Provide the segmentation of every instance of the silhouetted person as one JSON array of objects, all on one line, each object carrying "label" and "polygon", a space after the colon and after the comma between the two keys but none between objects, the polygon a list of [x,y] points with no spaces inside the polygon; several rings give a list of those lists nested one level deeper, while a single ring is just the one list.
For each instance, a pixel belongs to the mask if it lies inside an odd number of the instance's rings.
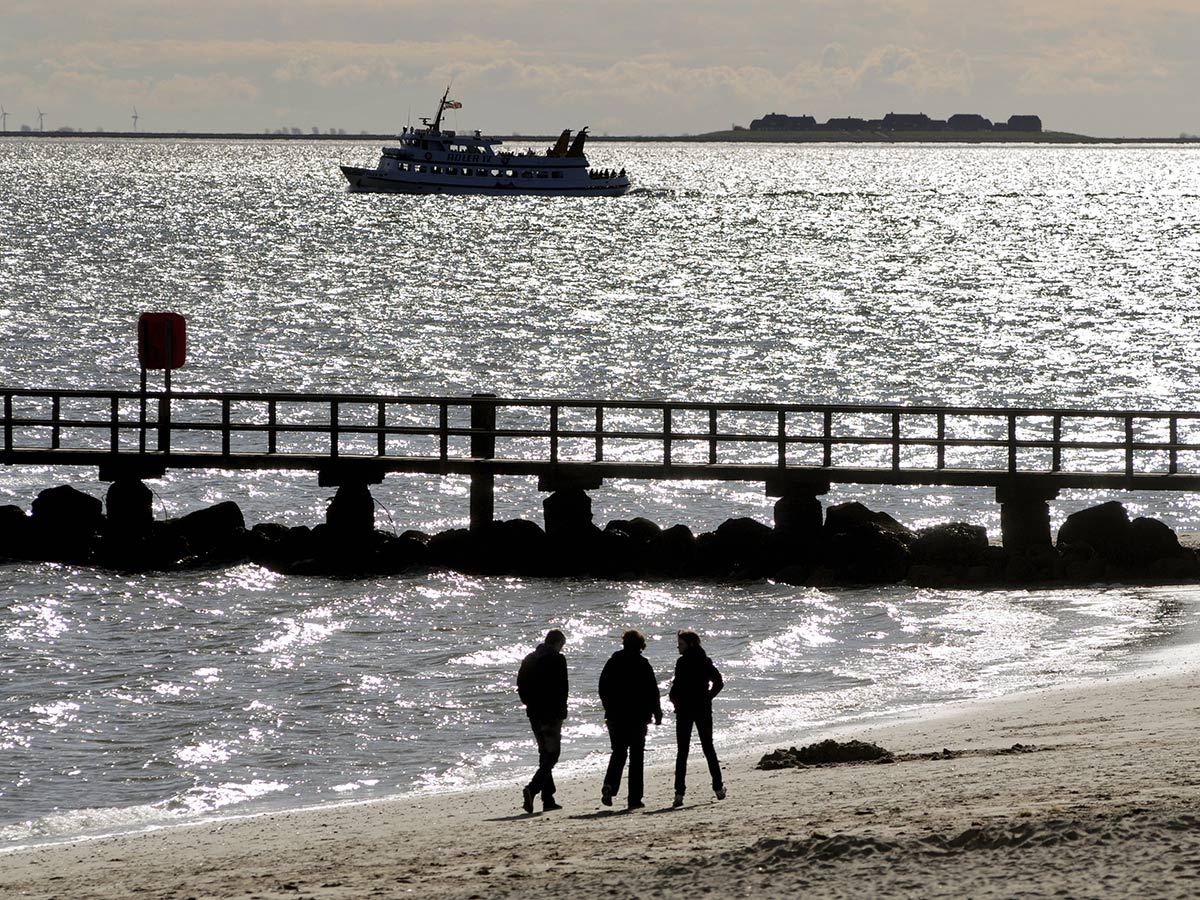
[{"label": "silhouetted person", "polygon": [[540,793],[544,812],[562,808],[553,800],[556,789],[552,771],[561,754],[561,729],[567,714],[568,678],[566,663],[561,651],[565,644],[565,636],[559,629],[552,629],[547,634],[543,643],[523,659],[517,678],[518,693],[526,708],[539,753],[538,767],[530,783],[523,790],[523,808],[528,814],[533,812],[534,797]]},{"label": "silhouetted person", "polygon": [[724,686],[720,673],[702,648],[699,636],[693,631],[682,630],[678,634],[679,657],[676,664],[675,673],[669,692],[669,698],[675,707],[677,746],[673,807],[680,807],[684,802],[687,762],[693,726],[695,726],[708,767],[714,792],[718,800],[724,799],[726,794],[719,762],[713,743],[712,700]]},{"label": "silhouetted person", "polygon": [[648,723],[653,719],[656,725],[661,725],[662,713],[657,682],[651,664],[641,655],[646,646],[645,637],[636,630],[626,630],[622,637],[622,649],[613,654],[603,668],[599,683],[599,693],[603,705],[612,751],[602,790],[602,804],[611,807],[613,795],[617,794],[627,757],[629,762],[628,809],[642,808],[644,751]]}]

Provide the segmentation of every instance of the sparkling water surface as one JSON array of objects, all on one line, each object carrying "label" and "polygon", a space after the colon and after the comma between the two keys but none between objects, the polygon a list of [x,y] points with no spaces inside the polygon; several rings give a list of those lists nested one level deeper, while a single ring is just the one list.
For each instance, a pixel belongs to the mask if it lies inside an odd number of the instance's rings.
[{"label": "sparkling water surface", "polygon": [[[337,164],[373,162],[378,148],[362,142],[0,140],[0,385],[24,387],[135,388],[134,324],[140,311],[172,309],[188,316],[188,363],[172,380],[177,389],[256,389],[750,401],[877,402],[1197,409],[1200,383],[1192,374],[1200,313],[1200,154],[1183,147],[773,146],[595,143],[592,164],[629,170],[636,190],[617,199],[395,197],[346,194]],[[573,691],[564,766],[599,775],[605,740],[594,682],[624,627],[644,628],[664,688],[672,672],[676,628],[697,627],[729,682],[717,705],[718,745],[726,751],[800,742],[831,723],[1125,670],[1197,634],[1194,590],[1114,588],[1033,592],[947,592],[905,588],[823,591],[781,585],[474,578],[442,573],[357,581],[280,576],[252,566],[185,574],[126,575],[60,566],[0,563],[0,840],[10,845],[217,814],[518,779],[528,774],[534,750],[512,684],[517,663],[549,626],[566,630]],[[159,517],[235,499],[252,522],[318,523],[330,493],[304,472],[176,474],[152,484]],[[772,516],[761,485],[612,482],[592,494],[597,521],[641,515],[701,532],[734,515]],[[392,475],[375,489],[381,528],[437,530],[466,523],[467,480]],[[990,490],[846,487],[825,500],[859,499],[914,526],[959,519],[999,528]],[[0,502],[27,506],[40,489],[66,481],[102,497],[94,471],[31,468],[0,471]],[[1182,531],[1200,530],[1195,498],[1138,494],[1120,498]],[[533,480],[500,479],[496,515],[542,519]],[[1054,519],[1108,496],[1065,491],[1052,507]],[[672,758],[670,727],[651,736],[651,761]]]}]

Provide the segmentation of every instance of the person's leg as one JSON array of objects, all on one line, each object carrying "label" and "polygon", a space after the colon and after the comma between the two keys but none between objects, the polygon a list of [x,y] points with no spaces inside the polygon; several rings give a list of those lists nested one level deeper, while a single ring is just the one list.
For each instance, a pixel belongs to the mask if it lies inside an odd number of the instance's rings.
[{"label": "person's leg", "polygon": [[540,786],[541,796],[544,803],[552,803],[556,788],[552,771],[561,756],[561,738],[562,720],[555,720],[542,725],[542,739],[539,745],[539,771],[544,770],[544,778]]},{"label": "person's leg", "polygon": [[713,742],[712,733],[713,727],[711,713],[701,715],[696,717],[696,728],[712,781],[713,790],[719,793],[723,787],[723,778],[719,762]]},{"label": "person's leg", "polygon": [[604,783],[611,795],[615,795],[619,789],[622,773],[626,763],[628,748],[628,739],[625,728],[610,723],[608,726],[611,749],[610,759]]},{"label": "person's leg", "polygon": [[643,798],[643,776],[644,750],[647,730],[645,724],[637,724],[632,727],[628,735],[629,741],[629,783],[628,802],[630,806],[641,805]]},{"label": "person's leg", "polygon": [[547,755],[547,746],[545,738],[544,723],[538,722],[531,719],[530,724],[538,749],[538,767],[528,785],[528,793],[535,795],[542,790],[547,774],[546,763]]},{"label": "person's leg", "polygon": [[676,711],[676,720],[677,753],[675,767],[674,791],[677,796],[685,793],[686,772],[693,721],[690,714]]}]

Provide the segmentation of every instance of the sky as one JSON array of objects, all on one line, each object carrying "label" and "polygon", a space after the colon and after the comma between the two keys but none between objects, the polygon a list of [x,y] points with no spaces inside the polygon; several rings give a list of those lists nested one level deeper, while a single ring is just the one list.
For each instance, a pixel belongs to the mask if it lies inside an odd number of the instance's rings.
[{"label": "sky", "polygon": [[1047,129],[1104,137],[1169,137],[1200,133],[1200,0],[605,0],[0,0],[0,98],[8,130],[43,129],[129,131],[136,108],[139,131],[260,133],[289,129],[388,134],[433,113],[447,84],[464,107],[449,114],[448,126],[502,134],[549,134],[587,124],[596,135],[683,135],[728,129],[773,111],[792,115],[880,117],[889,112],[923,112],[937,119],[968,112],[1003,121],[1013,114],[1038,114]]}]

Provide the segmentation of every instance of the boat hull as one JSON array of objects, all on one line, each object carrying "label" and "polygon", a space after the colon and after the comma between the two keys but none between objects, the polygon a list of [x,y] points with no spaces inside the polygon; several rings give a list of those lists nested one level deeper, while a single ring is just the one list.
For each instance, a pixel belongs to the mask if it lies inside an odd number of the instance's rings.
[{"label": "boat hull", "polygon": [[425,179],[418,181],[380,174],[377,170],[342,165],[341,169],[348,182],[350,192],[421,194],[511,196],[620,196],[630,191],[630,183],[627,177],[607,179],[590,179],[588,183],[572,185],[558,185],[542,187],[522,184],[514,180],[494,179],[485,184],[471,183],[460,184],[449,181]]}]

